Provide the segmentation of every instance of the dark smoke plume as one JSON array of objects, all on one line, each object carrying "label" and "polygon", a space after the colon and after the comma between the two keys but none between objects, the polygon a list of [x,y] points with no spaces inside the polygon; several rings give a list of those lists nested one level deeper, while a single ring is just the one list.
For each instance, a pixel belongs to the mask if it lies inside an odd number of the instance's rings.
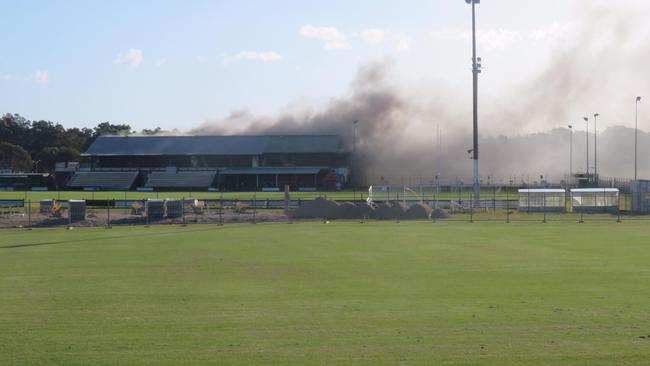
[{"label": "dark smoke plume", "polygon": [[[601,128],[598,138],[598,170],[601,176],[631,177],[633,173],[633,111],[635,94],[649,91],[650,71],[646,65],[650,57],[650,48],[639,42],[638,29],[643,29],[648,13],[633,14],[611,9],[591,9],[584,20],[575,42],[558,50],[548,65],[534,78],[519,83],[497,98],[483,98],[481,106],[481,172],[483,181],[506,182],[537,181],[542,176],[557,183],[569,173],[569,123],[575,124],[573,170],[580,173],[586,170],[586,137],[582,120],[587,111],[597,111],[607,118],[609,129]],[[412,181],[421,178],[428,183],[437,173],[445,183],[461,179],[468,181],[471,174],[471,162],[467,151],[471,145],[471,105],[461,100],[458,93],[435,86],[422,90],[409,90],[390,82],[397,79],[389,61],[362,66],[346,95],[332,100],[321,111],[285,112],[276,117],[260,117],[246,111],[237,111],[221,121],[208,122],[189,133],[196,134],[280,134],[331,133],[343,135],[349,150],[352,144],[353,121],[358,120],[358,139],[354,166],[365,183],[379,183],[381,177],[396,183],[403,177]],[[650,135],[642,132],[639,136],[640,175],[648,177],[650,171]],[[593,124],[590,137],[590,157],[589,168],[593,170]],[[437,144],[437,127],[442,131],[442,145]],[[641,119],[639,125],[644,128],[646,119]],[[243,130],[226,126],[246,126]]]}]

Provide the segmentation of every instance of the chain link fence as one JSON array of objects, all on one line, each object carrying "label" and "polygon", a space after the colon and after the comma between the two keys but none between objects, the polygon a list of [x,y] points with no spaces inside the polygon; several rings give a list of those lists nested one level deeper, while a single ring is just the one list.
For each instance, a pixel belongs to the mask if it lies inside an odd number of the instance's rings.
[{"label": "chain link fence", "polygon": [[567,194],[558,202],[557,196],[543,194],[536,199],[523,196],[513,187],[495,187],[484,189],[480,200],[475,200],[470,190],[451,190],[444,192],[434,187],[412,190],[401,188],[364,191],[293,193],[283,199],[281,195],[266,195],[262,193],[242,193],[229,197],[225,194],[179,198],[172,194],[167,199],[164,192],[158,193],[159,198],[107,199],[62,200],[56,199],[33,200],[21,198],[0,200],[0,228],[81,227],[107,227],[131,225],[183,225],[202,224],[225,225],[239,223],[255,224],[268,222],[289,223],[296,221],[328,221],[335,220],[364,222],[368,220],[397,222],[411,220],[436,222],[441,221],[464,222],[574,222],[607,221],[622,222],[629,220],[650,220],[650,216],[632,214],[629,210],[631,206],[629,195],[623,194],[618,195],[615,202],[603,200],[609,206],[577,206],[574,198]]}]

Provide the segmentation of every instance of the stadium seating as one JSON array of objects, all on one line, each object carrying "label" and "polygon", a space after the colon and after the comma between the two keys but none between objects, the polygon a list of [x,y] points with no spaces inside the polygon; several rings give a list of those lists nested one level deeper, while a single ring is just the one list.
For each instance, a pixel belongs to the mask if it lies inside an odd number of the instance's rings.
[{"label": "stadium seating", "polygon": [[180,172],[176,173],[162,172],[151,172],[145,185],[146,188],[163,189],[206,189],[210,187],[214,181],[216,175],[216,171],[201,171],[197,172]]},{"label": "stadium seating", "polygon": [[72,188],[91,188],[103,190],[129,190],[133,185],[138,175],[138,172],[76,172],[67,183],[67,187]]}]

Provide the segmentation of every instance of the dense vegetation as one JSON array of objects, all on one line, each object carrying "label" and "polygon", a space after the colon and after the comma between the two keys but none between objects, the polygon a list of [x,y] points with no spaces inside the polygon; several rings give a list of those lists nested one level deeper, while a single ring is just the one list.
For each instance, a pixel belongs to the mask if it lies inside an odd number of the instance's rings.
[{"label": "dense vegetation", "polygon": [[[129,124],[113,124],[104,121],[93,128],[66,128],[62,125],[54,122],[41,120],[37,121],[31,121],[17,114],[5,114],[0,119],[0,169],[22,172],[49,172],[54,169],[56,162],[74,161],[99,135],[129,134],[133,132]],[[146,133],[151,131],[142,131]]]}]

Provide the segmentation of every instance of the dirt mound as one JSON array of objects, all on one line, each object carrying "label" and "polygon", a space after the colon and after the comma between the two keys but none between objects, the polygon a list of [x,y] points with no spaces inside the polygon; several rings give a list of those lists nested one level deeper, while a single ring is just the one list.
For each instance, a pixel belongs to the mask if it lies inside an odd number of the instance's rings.
[{"label": "dirt mound", "polygon": [[336,210],[332,218],[335,219],[341,219],[345,220],[356,219],[361,219],[362,215],[361,209],[353,203],[349,202],[346,202],[339,205]]},{"label": "dirt mound", "polygon": [[356,205],[362,218],[369,218],[373,216],[374,215],[374,211],[375,209],[370,205],[366,203],[357,203]]},{"label": "dirt mound", "polygon": [[392,203],[388,202],[378,206],[375,210],[372,218],[379,220],[400,220],[405,213],[407,209],[403,203],[399,202],[394,202]]},{"label": "dirt mound", "polygon": [[306,201],[298,208],[290,211],[289,213],[293,218],[300,219],[317,219],[333,218],[339,209],[339,204],[333,201],[318,198],[311,201]]},{"label": "dirt mound", "polygon": [[411,205],[402,217],[405,220],[425,220],[429,219],[432,209],[430,206],[419,203]]},{"label": "dirt mound", "polygon": [[447,212],[443,210],[438,208],[438,209],[433,210],[430,215],[431,218],[434,219],[445,219],[450,217],[450,216]]}]

